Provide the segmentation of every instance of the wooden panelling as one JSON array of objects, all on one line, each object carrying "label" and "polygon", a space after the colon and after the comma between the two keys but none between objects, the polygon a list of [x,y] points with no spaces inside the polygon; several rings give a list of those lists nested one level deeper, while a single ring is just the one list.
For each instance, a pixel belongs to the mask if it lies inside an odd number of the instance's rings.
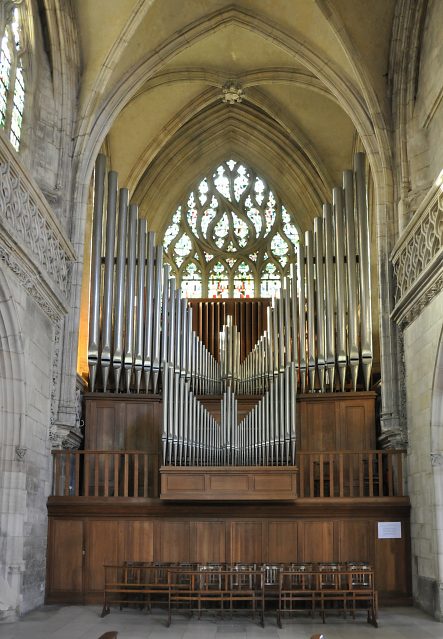
[{"label": "wooden panelling", "polygon": [[391,593],[391,595],[398,593],[407,594],[410,590],[411,571],[410,564],[410,542],[409,527],[402,520],[402,538],[398,539],[377,539],[378,529],[377,522],[373,522],[373,536],[375,544],[375,559],[374,564],[376,576],[376,586],[379,591],[383,593]]},{"label": "wooden panelling", "polygon": [[301,522],[299,528],[299,560],[310,562],[328,562],[336,560],[334,551],[333,536],[334,530],[332,521],[309,521],[307,522]]},{"label": "wooden panelling", "polygon": [[218,563],[222,563],[226,561],[226,527],[224,521],[200,521],[191,523],[191,550],[190,557],[192,562],[203,563],[207,562]]},{"label": "wooden panelling", "polygon": [[[373,506],[364,514],[364,505],[355,505],[356,515],[339,513],[337,507],[324,504],[316,516],[309,518],[296,504],[291,515],[280,506],[281,515],[271,514],[271,506],[256,508],[255,516],[241,516],[241,512],[249,510],[245,506],[236,510],[234,505],[210,506],[213,515],[199,517],[198,512],[205,508],[203,504],[189,506],[179,515],[176,507],[169,508],[173,517],[159,519],[159,511],[153,516],[107,515],[107,519],[97,517],[92,510],[76,519],[49,516],[47,602],[81,602],[84,595],[86,603],[100,601],[104,574],[103,564],[127,561],[198,562],[282,563],[291,562],[365,561],[374,566],[377,586],[383,601],[407,602],[411,592],[409,518],[392,508],[393,519],[402,522],[402,539],[377,539],[377,522],[391,519]],[[86,550],[85,560],[82,564],[83,542]]]},{"label": "wooden panelling", "polygon": [[261,521],[236,521],[230,523],[230,561],[234,562],[253,563],[262,561],[263,531],[263,526]]},{"label": "wooden panelling", "polygon": [[375,447],[375,434],[373,404],[367,401],[362,401],[358,399],[350,400],[344,399],[338,403],[337,449],[352,450],[368,450]]},{"label": "wooden panelling", "polygon": [[298,449],[306,451],[312,450],[319,451],[327,451],[336,449],[336,402],[332,399],[328,401],[306,401],[299,404],[300,427],[298,442]]},{"label": "wooden panelling", "polygon": [[[328,393],[297,396],[297,451],[307,451],[368,450],[375,448],[375,393],[369,392],[359,393]],[[85,395],[86,411],[86,426],[85,449],[114,450],[125,449],[146,451],[151,455],[161,454],[162,405],[160,398],[121,394],[114,397],[107,394],[94,393]],[[257,404],[257,397],[240,397],[238,401],[238,419],[240,420]],[[220,420],[220,398],[205,397],[202,402],[216,420]]]},{"label": "wooden panelling", "polygon": [[54,594],[59,592],[82,593],[83,587],[83,520],[61,520],[55,519],[50,522],[48,538],[48,582],[51,586],[51,590]]},{"label": "wooden panelling", "polygon": [[154,523],[151,521],[123,521],[119,523],[119,547],[118,554],[120,563],[127,561],[148,562],[154,560]]},{"label": "wooden panelling", "polygon": [[124,448],[125,403],[111,399],[102,399],[98,401],[85,401],[86,411],[85,449],[106,450],[118,450]]},{"label": "wooden panelling", "polygon": [[218,500],[246,501],[244,500],[294,501],[297,496],[297,468],[292,466],[270,467],[237,467],[229,466],[211,467],[161,466],[161,500],[209,501]]},{"label": "wooden panelling", "polygon": [[90,591],[99,591],[103,590],[104,584],[104,564],[110,564],[117,563],[119,559],[119,520],[110,521],[104,520],[93,521],[87,521],[86,527],[85,562],[85,588]]},{"label": "wooden panelling", "polygon": [[298,413],[297,430],[297,449],[301,452],[313,451],[368,450],[375,448],[375,392],[362,392],[360,393],[345,393],[302,395],[297,398]]},{"label": "wooden panelling", "polygon": [[278,563],[286,563],[298,561],[298,526],[297,522],[285,521],[270,521],[268,524],[268,542],[266,550],[266,561]]},{"label": "wooden panelling", "polygon": [[157,561],[166,562],[190,562],[190,521],[157,521],[155,524],[155,533],[156,541],[155,548]]},{"label": "wooden panelling", "polygon": [[342,562],[347,561],[368,562],[373,566],[374,557],[374,553],[371,521],[363,520],[346,520],[337,522],[338,550],[339,548],[338,560]]}]

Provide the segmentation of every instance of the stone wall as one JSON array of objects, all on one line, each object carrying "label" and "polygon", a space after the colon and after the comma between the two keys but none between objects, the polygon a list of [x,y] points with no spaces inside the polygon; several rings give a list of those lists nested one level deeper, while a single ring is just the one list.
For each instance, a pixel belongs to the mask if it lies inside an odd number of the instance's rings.
[{"label": "stone wall", "polygon": [[[4,276],[7,283],[8,303],[14,310],[17,339],[15,343],[21,359],[20,371],[14,367],[14,357],[9,374],[21,379],[25,391],[19,417],[19,423],[14,436],[14,445],[9,447],[8,458],[1,461],[13,472],[13,481],[10,481],[8,507],[0,516],[1,536],[6,533],[9,537],[2,560],[2,578],[9,584],[8,597],[2,590],[0,577],[0,618],[15,612],[23,613],[43,603],[44,593],[47,519],[46,512],[46,502],[50,489],[51,476],[49,430],[50,412],[50,393],[52,381],[53,325],[46,315],[20,285],[15,276],[6,272]],[[1,379],[4,394],[8,392],[5,386],[9,383],[9,379]],[[2,408],[1,415],[2,424],[9,420]],[[7,352],[2,352],[4,364],[9,360]]]},{"label": "stone wall", "polygon": [[412,561],[414,596],[421,607],[433,614],[439,615],[437,596],[439,579],[437,558],[438,540],[435,533],[436,502],[434,489],[433,470],[431,464],[431,413],[434,372],[442,328],[443,306],[443,293],[441,292],[404,331],[404,342],[406,377],[408,435],[409,440],[408,461],[408,482],[412,508],[411,515]]}]

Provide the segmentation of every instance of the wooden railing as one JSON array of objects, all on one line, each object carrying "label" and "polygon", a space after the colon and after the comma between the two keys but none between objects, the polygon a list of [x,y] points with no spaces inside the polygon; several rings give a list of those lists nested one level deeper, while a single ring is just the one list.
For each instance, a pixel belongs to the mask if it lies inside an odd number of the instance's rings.
[{"label": "wooden railing", "polygon": [[404,495],[403,480],[403,466],[405,450],[370,450],[356,452],[350,451],[330,452],[299,452],[296,457],[296,464],[298,468],[298,498],[319,498],[329,497],[334,498],[355,497],[391,497]]},{"label": "wooden railing", "polygon": [[[320,498],[399,497],[404,495],[403,480],[403,467],[405,450],[371,450],[370,451],[310,452],[297,452],[296,463],[298,470],[298,488],[297,493],[299,498]],[[54,452],[53,496],[116,497],[158,497],[158,460],[156,455],[138,451],[88,451],[58,450]]]},{"label": "wooden railing", "polygon": [[58,450],[54,452],[53,496],[118,497],[148,497],[148,454],[140,451],[94,451]]}]

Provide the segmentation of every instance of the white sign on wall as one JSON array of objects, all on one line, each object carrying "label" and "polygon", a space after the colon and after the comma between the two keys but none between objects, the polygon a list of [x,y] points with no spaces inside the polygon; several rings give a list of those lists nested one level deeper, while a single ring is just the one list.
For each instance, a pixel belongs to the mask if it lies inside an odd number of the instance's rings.
[{"label": "white sign on wall", "polygon": [[378,539],[387,539],[400,538],[402,537],[401,526],[401,522],[378,522]]}]

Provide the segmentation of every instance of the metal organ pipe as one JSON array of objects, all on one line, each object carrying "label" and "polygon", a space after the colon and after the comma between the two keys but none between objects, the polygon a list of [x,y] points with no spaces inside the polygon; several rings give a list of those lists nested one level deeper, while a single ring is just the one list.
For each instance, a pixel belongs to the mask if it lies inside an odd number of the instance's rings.
[{"label": "metal organ pipe", "polygon": [[360,260],[360,304],[361,348],[362,364],[366,389],[369,389],[373,355],[372,348],[372,325],[371,302],[370,269],[370,242],[365,173],[365,155],[362,153],[357,153],[355,159],[356,197],[357,204],[358,220]]},{"label": "metal organ pipe", "polygon": [[101,352],[101,367],[102,373],[103,391],[106,392],[111,361],[112,341],[112,317],[113,297],[114,275],[114,258],[117,196],[117,183],[118,177],[116,171],[110,171],[108,175],[108,189],[107,206],[106,229],[105,258],[105,265],[103,282],[102,327]]},{"label": "metal organ pipe", "polygon": [[94,200],[93,227],[91,259],[90,309],[88,355],[88,359],[90,382],[90,389],[94,391],[99,358],[100,334],[100,293],[101,271],[101,255],[102,233],[103,213],[104,187],[106,160],[105,156],[99,155],[96,160],[95,169]]}]

